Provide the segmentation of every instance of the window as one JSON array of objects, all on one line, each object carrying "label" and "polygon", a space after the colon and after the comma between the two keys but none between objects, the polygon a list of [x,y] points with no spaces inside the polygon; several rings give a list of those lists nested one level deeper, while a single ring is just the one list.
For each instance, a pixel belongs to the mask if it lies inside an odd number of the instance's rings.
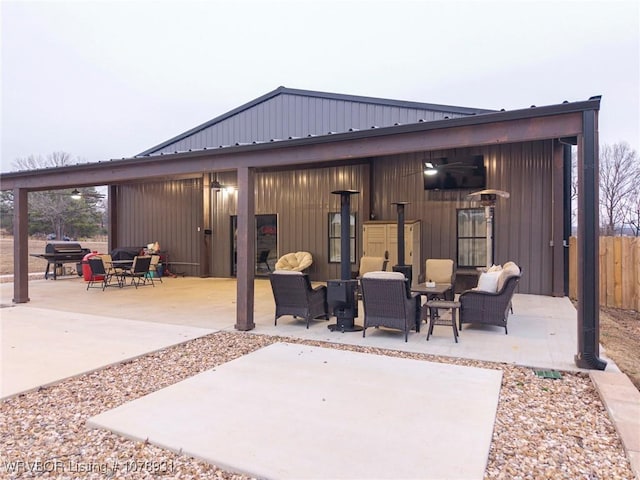
[{"label": "window", "polygon": [[457,209],[457,267],[473,267],[486,266],[486,259],[487,231],[484,208]]},{"label": "window", "polygon": [[[329,213],[329,263],[340,263],[341,259],[341,213],[337,212]],[[355,214],[350,214],[350,263],[354,264],[356,255],[356,237],[355,233],[356,227],[356,219]]]}]

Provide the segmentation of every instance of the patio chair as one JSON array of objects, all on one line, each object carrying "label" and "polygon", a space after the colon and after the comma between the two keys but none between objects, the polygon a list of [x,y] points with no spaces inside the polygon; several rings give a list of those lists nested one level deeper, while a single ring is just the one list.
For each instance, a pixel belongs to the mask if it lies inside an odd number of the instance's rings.
[{"label": "patio chair", "polygon": [[431,281],[437,283],[446,283],[451,284],[452,288],[444,293],[444,300],[453,301],[455,294],[454,294],[456,274],[455,264],[453,260],[449,259],[427,259],[425,263],[425,272],[424,281],[427,282]]},{"label": "patio chair", "polygon": [[513,296],[522,274],[521,270],[518,266],[516,271],[509,269],[504,269],[497,283],[497,289],[495,292],[476,289],[468,290],[459,295],[459,300],[460,304],[459,323],[459,328],[461,331],[463,323],[493,325],[505,328],[505,334],[508,334],[507,323],[510,311],[512,311],[511,305]]},{"label": "patio chair", "polygon": [[160,261],[160,256],[155,254],[151,255],[151,259],[149,267],[149,273],[148,277],[153,284],[154,280],[157,279],[163,284],[162,278],[158,270],[158,265]]},{"label": "patio chair", "polygon": [[[88,258],[88,264],[91,271],[89,282],[87,284],[87,290],[90,288],[100,288],[104,291],[107,286],[116,286],[121,287],[122,285],[119,277],[115,273],[114,269],[107,269],[102,258],[99,256]],[[114,277],[116,280],[116,284],[112,284]]]},{"label": "patio chair", "polygon": [[311,319],[320,318],[329,319],[327,305],[326,286],[322,286],[312,287],[308,275],[300,272],[288,271],[273,271],[269,276],[276,306],[275,319],[274,325],[277,325],[278,318],[284,315],[305,318],[308,330]]},{"label": "patio chair", "polygon": [[[137,288],[142,285],[145,285],[148,277],[151,260],[151,256],[135,256],[131,268],[123,270],[121,277],[123,286],[127,277],[131,278],[131,284]],[[152,281],[152,286],[155,286]]]},{"label": "patio chair", "polygon": [[360,282],[361,277],[365,274],[369,272],[378,271],[386,271],[388,261],[385,257],[380,257],[362,256],[360,260],[359,269],[356,275],[356,279],[358,280],[358,286],[357,291],[358,299],[362,299],[362,294]]},{"label": "patio chair", "polygon": [[384,327],[402,330],[405,334],[405,342],[408,341],[408,334],[411,329],[417,329],[420,321],[420,294],[409,292],[406,277],[401,272],[367,272],[361,279],[364,313],[364,321],[363,338],[368,327]]}]

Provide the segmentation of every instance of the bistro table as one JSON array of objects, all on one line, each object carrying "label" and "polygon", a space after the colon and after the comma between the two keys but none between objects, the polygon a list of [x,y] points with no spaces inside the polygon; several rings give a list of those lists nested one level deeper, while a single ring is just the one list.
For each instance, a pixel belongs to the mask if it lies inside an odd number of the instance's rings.
[{"label": "bistro table", "polygon": [[[453,288],[452,284],[448,283],[436,283],[435,286],[427,286],[426,283],[420,283],[411,287],[411,291],[425,297],[425,303],[421,308],[421,320],[429,321],[429,310],[426,303],[432,300],[440,300],[444,299],[445,293]],[[419,332],[419,327],[420,321],[418,321],[416,327],[416,332]]]}]

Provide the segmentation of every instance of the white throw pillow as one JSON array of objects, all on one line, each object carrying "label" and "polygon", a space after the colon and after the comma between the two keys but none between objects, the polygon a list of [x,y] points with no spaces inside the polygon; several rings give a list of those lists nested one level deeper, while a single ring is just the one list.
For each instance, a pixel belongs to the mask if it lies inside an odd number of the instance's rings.
[{"label": "white throw pillow", "polygon": [[481,273],[478,283],[477,290],[495,293],[497,290],[498,280],[502,272],[500,271],[496,271],[492,272],[485,272]]}]

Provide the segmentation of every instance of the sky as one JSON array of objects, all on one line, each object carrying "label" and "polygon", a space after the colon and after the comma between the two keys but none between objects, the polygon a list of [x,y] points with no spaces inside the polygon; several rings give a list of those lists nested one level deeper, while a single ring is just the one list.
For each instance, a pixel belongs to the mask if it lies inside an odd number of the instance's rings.
[{"label": "sky", "polygon": [[635,0],[468,1],[448,0],[240,0],[180,1],[122,0],[28,1],[0,0],[1,34],[1,172],[12,171],[15,159],[64,151],[81,163],[130,157],[281,86],[299,89],[470,107],[508,110],[586,100],[593,96],[602,95],[599,119],[600,144],[625,142],[640,152],[640,3]]}]

